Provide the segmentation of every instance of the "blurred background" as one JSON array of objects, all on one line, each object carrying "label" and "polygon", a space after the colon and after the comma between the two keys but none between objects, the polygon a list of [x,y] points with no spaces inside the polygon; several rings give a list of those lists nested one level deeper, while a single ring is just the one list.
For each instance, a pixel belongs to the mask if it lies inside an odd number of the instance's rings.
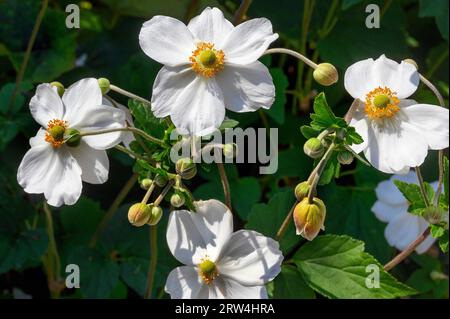
[{"label": "blurred background", "polygon": [[[133,160],[114,151],[110,152],[111,165],[109,181],[103,185],[83,184],[83,195],[76,205],[51,210],[55,240],[49,239],[43,196],[25,194],[16,181],[17,167],[29,147],[28,140],[39,129],[29,113],[28,104],[38,83],[58,81],[67,86],[84,77],[105,77],[118,86],[149,99],[153,82],[161,66],[146,56],[139,47],[138,36],[142,23],[156,15],[168,15],[187,22],[207,6],[218,6],[231,21],[240,4],[240,0],[143,0],[49,1],[30,54],[26,54],[35,21],[45,0],[0,0],[0,298],[140,298],[144,295],[150,254],[148,229],[130,227],[126,217],[128,204],[142,199],[143,192],[136,183],[116,210],[112,202],[127,183],[133,180]],[[420,71],[438,87],[448,101],[449,89],[448,0],[395,0],[373,1],[351,0],[281,0],[273,1],[253,0],[245,18],[267,17],[280,37],[274,46],[285,47],[301,52],[317,62],[330,62],[338,68],[341,79],[334,87],[322,88],[312,80],[312,71],[291,57],[275,55],[261,59],[269,67],[276,86],[276,101],[270,110],[252,113],[227,115],[240,122],[241,127],[279,127],[279,169],[274,175],[259,176],[257,164],[226,164],[231,186],[233,207],[237,213],[236,227],[249,227],[272,237],[294,200],[292,190],[298,182],[307,178],[313,163],[303,154],[302,147],[305,141],[299,130],[301,125],[307,124],[314,95],[323,91],[336,114],[344,115],[351,102],[343,87],[343,74],[348,66],[359,60],[384,54],[397,61],[410,57],[418,63]],[[367,250],[381,262],[387,262],[397,251],[388,245],[383,235],[385,224],[378,221],[370,210],[376,199],[374,189],[378,182],[389,177],[365,166],[354,163],[342,169],[338,180],[318,190],[328,206],[326,229],[328,233],[347,234],[364,241]],[[414,255],[392,271],[395,277],[420,291],[418,298],[448,298],[448,258],[440,254],[436,246],[424,255]],[[215,166],[210,166],[209,171],[203,170],[188,184],[196,199],[217,198],[223,200],[223,193]],[[163,289],[167,273],[178,264],[168,252],[165,242],[166,213],[159,228],[159,258],[153,297],[168,298]],[[65,268],[68,263],[77,263],[81,269],[81,289],[64,289]],[[312,298],[316,295],[308,288],[286,295],[276,281],[269,286],[269,295],[275,298]],[[377,3],[381,10],[380,29],[366,29],[366,5]],[[80,9],[80,29],[66,29],[66,5],[76,3]],[[287,257],[301,242],[292,228],[280,244]],[[437,180],[436,153],[431,153],[424,166],[425,180]],[[435,97],[422,85],[413,98],[437,105]],[[111,220],[102,222],[108,211],[115,211]],[[128,101],[112,93],[113,97],[125,105]],[[445,273],[439,279],[431,273]]]}]

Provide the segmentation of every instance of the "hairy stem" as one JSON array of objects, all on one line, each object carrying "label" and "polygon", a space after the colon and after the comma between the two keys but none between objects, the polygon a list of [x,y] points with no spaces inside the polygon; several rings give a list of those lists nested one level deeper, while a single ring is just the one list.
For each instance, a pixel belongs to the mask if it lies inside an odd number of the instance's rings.
[{"label": "hairy stem", "polygon": [[425,190],[424,181],[420,168],[421,167],[415,167],[415,171],[419,182],[420,191],[426,206],[427,207],[431,206],[427,195]]},{"label": "hairy stem", "polygon": [[110,90],[114,91],[127,97],[133,99],[137,100],[146,104],[151,105],[151,102],[148,100],[132,93],[125,90],[121,88],[114,85],[110,84]]},{"label": "hairy stem", "polygon": [[216,161],[221,181],[223,188],[226,206],[232,211],[232,208],[231,195],[229,183],[224,166],[222,162],[220,162]]},{"label": "hairy stem", "polygon": [[161,146],[165,146],[165,142],[148,134],[142,130],[139,129],[135,127],[120,127],[122,128],[107,129],[95,131],[87,132],[82,132],[78,135],[81,136],[79,137],[105,134],[113,132],[126,131],[130,131],[139,135],[151,142],[157,144]]},{"label": "hairy stem", "polygon": [[147,281],[146,290],[144,296],[145,299],[150,299],[151,297],[152,292],[154,283],[154,279],[156,271],[158,254],[157,235],[157,225],[153,226],[149,226],[150,233],[150,245],[151,255],[148,273],[147,277]]}]

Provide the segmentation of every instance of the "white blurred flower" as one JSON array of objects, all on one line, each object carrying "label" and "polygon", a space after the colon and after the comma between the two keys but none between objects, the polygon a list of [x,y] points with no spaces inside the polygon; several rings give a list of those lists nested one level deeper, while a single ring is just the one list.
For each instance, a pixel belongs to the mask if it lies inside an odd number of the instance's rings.
[{"label": "white blurred flower", "polygon": [[348,68],[345,74],[345,88],[353,98],[361,100],[363,104],[354,114],[350,125],[354,126],[364,140],[363,144],[351,146],[356,153],[363,151],[368,161],[377,169],[386,173],[397,173],[406,174],[411,167],[420,166],[424,161],[429,149],[435,150],[446,149],[449,145],[449,109],[427,104],[419,104],[413,100],[407,100],[416,90],[420,81],[416,67],[406,62],[398,63],[382,55],[376,60],[370,59],[359,61]]},{"label": "white blurred flower", "polygon": [[176,259],[185,265],[174,269],[168,276],[165,289],[173,299],[208,299],[267,298],[267,292],[264,285],[278,275],[283,258],[277,242],[254,231],[242,230],[233,233],[233,216],[226,206],[217,200],[197,201],[197,212],[182,211],[173,211],[170,216],[167,232],[167,240],[169,248]]},{"label": "white blurred flower", "polygon": [[94,184],[104,183],[108,179],[109,162],[105,149],[110,148],[121,142],[121,132],[114,132],[105,134],[85,136],[80,139],[66,139],[75,132],[87,132],[124,127],[125,123],[125,115],[123,111],[109,106],[102,105],[102,95],[97,80],[91,78],[81,80],[75,83],[66,90],[61,98],[53,87],[49,84],[42,84],[37,87],[36,92],[30,102],[30,110],[33,117],[42,127],[35,136],[30,139],[31,148],[25,155],[18,169],[17,178],[19,183],[27,193],[44,193],[48,203],[53,206],[70,205],[77,201],[81,193],[82,181]]},{"label": "white blurred flower", "polygon": [[[405,182],[419,184],[416,175],[412,170],[407,175],[394,175],[388,180],[380,182],[376,188],[377,202],[373,205],[372,210],[378,219],[388,224],[385,230],[385,236],[389,244],[399,250],[403,250],[428,228],[429,224],[425,219],[419,216],[408,213],[408,202],[397,188],[393,182],[395,180],[399,180]],[[427,251],[435,241],[435,240],[430,234],[426,240],[419,245],[416,249],[417,253],[421,254]],[[437,189],[437,183],[432,183],[433,188]]]},{"label": "white blurred flower", "polygon": [[271,43],[278,38],[278,34],[273,34],[271,22],[265,18],[253,19],[234,27],[231,22],[225,19],[222,12],[216,8],[207,8],[198,16],[193,18],[187,26],[179,20],[164,16],[156,16],[144,23],[139,36],[141,48],[151,58],[164,65],[157,77],[153,86],[152,109],[156,117],[170,116],[176,127],[183,130],[188,134],[201,136],[209,134],[220,126],[225,117],[225,108],[235,112],[250,112],[261,108],[270,108],[274,101],[275,91],[271,75],[266,67],[258,60]]}]

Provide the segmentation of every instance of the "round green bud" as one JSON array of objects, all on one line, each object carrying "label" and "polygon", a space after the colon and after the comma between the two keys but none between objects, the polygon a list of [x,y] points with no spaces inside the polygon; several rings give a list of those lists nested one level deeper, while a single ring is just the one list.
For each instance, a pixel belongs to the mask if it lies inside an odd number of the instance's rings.
[{"label": "round green bud", "polygon": [[164,187],[167,183],[168,182],[167,178],[161,175],[156,175],[158,176],[155,176],[154,180],[155,184],[159,187]]},{"label": "round green bud", "polygon": [[136,203],[129,208],[128,215],[128,219],[130,223],[134,226],[139,227],[145,225],[149,220],[151,216],[152,211],[149,205],[141,203]]},{"label": "round green bud", "polygon": [[141,180],[140,185],[142,189],[147,190],[148,190],[153,183],[153,180],[148,178],[144,178],[146,179]]},{"label": "round green bud", "polygon": [[61,82],[53,81],[55,82],[51,82],[50,85],[53,86],[57,88],[57,92],[60,97],[62,97],[65,91],[65,89]]},{"label": "round green bud", "polygon": [[430,207],[425,208],[424,215],[423,213],[423,218],[429,222],[431,224],[449,223],[448,222],[448,214],[445,210],[440,207],[428,206]]},{"label": "round green bud", "polygon": [[170,202],[173,207],[178,208],[184,205],[185,201],[184,197],[179,195],[180,194],[173,194],[170,199]]},{"label": "round green bud", "polygon": [[347,165],[351,164],[353,162],[354,158],[353,154],[351,152],[347,151],[343,151],[338,153],[337,158],[340,164]]},{"label": "round green bud", "polygon": [[158,206],[155,206],[151,208],[151,215],[147,223],[148,225],[153,226],[159,223],[160,220],[162,216],[163,212],[162,208]]},{"label": "round green bud", "polygon": [[419,68],[417,62],[415,60],[411,59],[407,58],[409,59],[402,60],[406,63],[412,64],[418,71]]},{"label": "round green bud", "polygon": [[299,201],[303,200],[303,198],[307,197],[310,189],[310,184],[306,181],[299,183],[295,188],[295,195],[298,201]]},{"label": "round green bud", "polygon": [[315,81],[324,86],[330,86],[334,84],[338,81],[339,78],[337,69],[331,64],[329,63],[322,63],[317,66],[317,67],[313,72],[313,76],[315,80]]},{"label": "round green bud", "polygon": [[70,136],[66,142],[66,144],[70,147],[76,147],[80,145],[81,139],[80,133],[78,130],[74,129],[69,129],[66,131],[66,135],[69,136]]},{"label": "round green bud", "polygon": [[179,160],[178,160],[175,166],[176,173],[180,175],[182,179],[186,179],[187,180],[191,179],[196,175],[197,171],[196,164],[189,158],[183,158]]},{"label": "round green bud", "polygon": [[104,95],[108,93],[110,89],[110,81],[106,78],[99,78],[98,81],[98,83],[100,87],[102,95]]},{"label": "round green bud", "polygon": [[323,156],[325,150],[323,146],[321,141],[317,138],[309,138],[304,145],[303,149],[305,153],[305,154],[314,159],[319,158]]},{"label": "round green bud", "polygon": [[317,236],[321,229],[324,230],[324,223],[326,215],[326,208],[322,200],[314,197],[311,204],[306,196],[300,203],[298,203],[294,209],[293,216],[297,235],[300,235],[306,239],[310,241],[314,239]]},{"label": "round green bud", "polygon": [[210,50],[206,50],[202,52],[201,52],[199,56],[199,60],[202,65],[206,67],[210,67],[214,65],[217,59],[215,54],[214,51]]}]

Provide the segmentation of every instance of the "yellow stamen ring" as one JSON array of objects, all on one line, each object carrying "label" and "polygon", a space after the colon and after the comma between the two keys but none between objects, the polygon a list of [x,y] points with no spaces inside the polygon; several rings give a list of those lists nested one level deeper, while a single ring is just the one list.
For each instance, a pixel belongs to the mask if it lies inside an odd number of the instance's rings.
[{"label": "yellow stamen ring", "polygon": [[224,66],[224,53],[222,50],[218,50],[214,49],[214,44],[209,43],[205,42],[202,42],[197,45],[197,49],[193,51],[192,55],[189,59],[191,62],[192,69],[198,74],[203,76],[207,78],[210,78],[214,76],[218,73],[223,70]]},{"label": "yellow stamen ring", "polygon": [[388,87],[378,87],[370,92],[366,95],[365,108],[366,113],[370,119],[376,119],[391,118],[400,110],[399,105],[399,100],[396,95],[396,92],[391,91]]},{"label": "yellow stamen ring", "polygon": [[67,128],[67,122],[62,120],[57,119],[53,119],[48,122],[48,124],[45,135],[45,141],[51,144],[55,148],[59,148],[64,142],[64,135]]}]

